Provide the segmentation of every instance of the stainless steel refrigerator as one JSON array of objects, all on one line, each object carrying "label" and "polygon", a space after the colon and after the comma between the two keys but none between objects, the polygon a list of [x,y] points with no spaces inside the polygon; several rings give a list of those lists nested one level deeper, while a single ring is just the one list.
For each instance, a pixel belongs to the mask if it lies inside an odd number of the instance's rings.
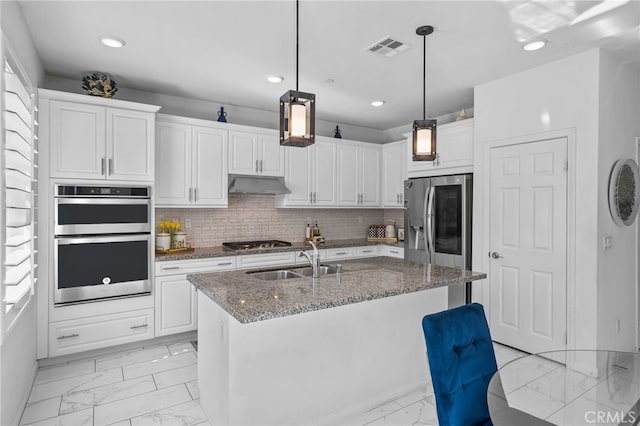
[{"label": "stainless steel refrigerator", "polygon": [[[404,251],[406,260],[418,263],[428,263],[452,267],[471,269],[472,188],[472,174],[464,174],[426,178],[415,178],[404,181],[405,215],[404,219],[405,233]],[[471,301],[471,283],[449,287],[449,307],[457,306]]]}]

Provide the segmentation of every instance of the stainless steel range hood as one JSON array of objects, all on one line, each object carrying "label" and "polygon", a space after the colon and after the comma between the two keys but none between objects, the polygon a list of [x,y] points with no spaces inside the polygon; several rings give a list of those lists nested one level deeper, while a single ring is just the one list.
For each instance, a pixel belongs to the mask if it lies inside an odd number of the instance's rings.
[{"label": "stainless steel range hood", "polygon": [[262,194],[288,194],[292,192],[284,185],[284,178],[280,177],[253,176],[243,175],[229,175],[229,193]]}]

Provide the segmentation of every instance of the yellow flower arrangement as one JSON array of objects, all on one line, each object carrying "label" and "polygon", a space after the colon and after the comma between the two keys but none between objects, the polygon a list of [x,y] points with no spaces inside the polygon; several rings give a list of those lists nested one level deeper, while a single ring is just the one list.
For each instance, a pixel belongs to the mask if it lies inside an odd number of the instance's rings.
[{"label": "yellow flower arrangement", "polygon": [[168,232],[172,237],[175,233],[175,232],[179,231],[181,227],[181,223],[176,221],[177,222],[171,221],[165,221],[160,223],[159,225],[162,232]]}]

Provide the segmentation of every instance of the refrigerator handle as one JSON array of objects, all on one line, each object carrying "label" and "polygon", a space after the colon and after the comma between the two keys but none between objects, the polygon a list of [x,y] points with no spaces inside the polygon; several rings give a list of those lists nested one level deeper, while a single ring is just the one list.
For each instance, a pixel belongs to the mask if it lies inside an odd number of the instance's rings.
[{"label": "refrigerator handle", "polygon": [[431,186],[428,191],[428,195],[426,198],[426,220],[427,218],[425,237],[425,247],[429,254],[430,263],[435,263],[435,250],[433,238],[433,215],[434,191],[435,187]]}]

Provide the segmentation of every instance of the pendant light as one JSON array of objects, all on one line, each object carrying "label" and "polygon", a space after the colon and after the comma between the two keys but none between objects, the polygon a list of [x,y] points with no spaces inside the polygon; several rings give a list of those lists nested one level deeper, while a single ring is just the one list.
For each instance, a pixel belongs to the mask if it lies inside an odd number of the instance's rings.
[{"label": "pendant light", "polygon": [[434,161],[436,158],[436,127],[437,121],[434,119],[426,119],[426,36],[434,32],[433,26],[422,26],[416,29],[416,34],[423,37],[423,116],[422,120],[415,120],[413,123],[413,161]]},{"label": "pendant light", "polygon": [[299,1],[296,0],[296,89],[288,91],[281,96],[280,101],[280,145],[298,147],[304,147],[314,144],[315,140],[315,94],[298,91],[298,82],[299,22]]}]

